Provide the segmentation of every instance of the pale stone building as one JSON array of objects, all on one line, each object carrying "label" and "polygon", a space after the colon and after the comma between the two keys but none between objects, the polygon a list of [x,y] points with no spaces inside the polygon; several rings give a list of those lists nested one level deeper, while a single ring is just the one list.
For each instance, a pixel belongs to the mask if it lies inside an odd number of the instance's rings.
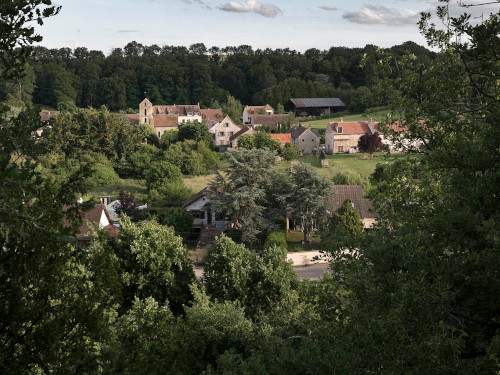
[{"label": "pale stone building", "polygon": [[230,147],[231,147],[231,143],[230,138],[242,129],[237,125],[234,122],[228,115],[223,120],[210,127],[208,131],[214,134],[214,145],[220,149],[224,149]]},{"label": "pale stone building", "polygon": [[264,105],[266,106],[248,106],[248,105],[244,107],[242,115],[242,121],[246,124],[251,123],[253,116],[258,115],[262,115],[264,111],[265,111],[267,115],[273,115],[274,113],[274,108],[272,107],[268,104]]},{"label": "pale stone building", "polygon": [[333,122],[328,124],[325,133],[325,146],[327,154],[340,153],[347,153],[345,152],[353,153],[357,151],[359,138],[366,134],[375,134],[379,130],[377,122],[368,121],[362,122],[345,122],[341,120],[340,122]]},{"label": "pale stone building", "polygon": [[319,152],[320,140],[320,136],[312,131],[310,127],[307,128],[300,125],[291,128],[287,133],[291,133],[291,139],[292,143],[296,145],[299,149],[303,155],[313,155]]}]

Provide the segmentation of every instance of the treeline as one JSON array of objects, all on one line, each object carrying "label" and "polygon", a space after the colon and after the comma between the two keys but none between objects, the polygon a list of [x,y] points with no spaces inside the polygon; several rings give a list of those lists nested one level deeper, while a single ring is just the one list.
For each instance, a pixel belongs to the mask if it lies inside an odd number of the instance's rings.
[{"label": "treeline", "polygon": [[[155,104],[176,104],[199,103],[204,107],[218,107],[230,94],[242,103],[256,105],[269,103],[274,107],[285,102],[291,97],[340,97],[347,105],[354,90],[366,90],[372,86],[377,64],[376,54],[380,49],[372,44],[361,48],[333,47],[323,51],[313,48],[302,53],[289,49],[257,49],[244,45],[238,47],[208,48],[202,43],[194,44],[189,47],[151,45],[147,46],[132,41],[123,48],[115,48],[107,57],[103,52],[80,47],[73,50],[69,48],[51,49],[37,47],[25,68],[25,77],[12,82],[0,83],[0,101],[14,100],[51,106],[60,108],[62,103],[70,101],[81,107],[99,107],[104,104],[112,111],[125,110],[131,107],[135,112],[140,101],[146,96]],[[401,57],[406,51],[411,53],[426,66],[434,57],[434,53],[412,42],[407,42],[386,50],[396,57]]]}]

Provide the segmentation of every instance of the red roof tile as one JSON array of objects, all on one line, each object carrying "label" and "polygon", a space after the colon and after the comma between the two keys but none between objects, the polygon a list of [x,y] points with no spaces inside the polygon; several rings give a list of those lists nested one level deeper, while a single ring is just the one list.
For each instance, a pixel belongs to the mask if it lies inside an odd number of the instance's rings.
[{"label": "red roof tile", "polygon": [[270,134],[271,138],[274,139],[278,139],[283,144],[287,143],[291,143],[291,134],[289,133],[286,133],[282,134]]},{"label": "red roof tile", "polygon": [[176,115],[153,115],[153,122],[155,127],[177,127],[178,121],[178,116]]},{"label": "red roof tile", "polygon": [[137,114],[126,114],[125,117],[128,121],[130,125],[138,125],[139,123],[139,115]]},{"label": "red roof tile", "polygon": [[[329,124],[334,134],[372,134],[369,126],[370,122],[365,121],[363,122],[333,122]],[[372,122],[371,125],[376,133],[379,131],[378,122]],[[339,128],[342,128],[342,132],[338,132]]]},{"label": "red roof tile", "polygon": [[223,114],[221,109],[201,109],[200,111],[202,116],[202,120],[204,121],[208,121],[210,120],[215,121],[219,121],[223,118]]}]

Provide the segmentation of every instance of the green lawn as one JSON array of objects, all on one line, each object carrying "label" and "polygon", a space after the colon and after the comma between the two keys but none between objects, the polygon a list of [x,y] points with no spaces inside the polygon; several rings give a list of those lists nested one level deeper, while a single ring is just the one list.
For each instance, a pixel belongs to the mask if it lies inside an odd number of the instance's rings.
[{"label": "green lawn", "polygon": [[290,231],[287,235],[287,242],[288,252],[296,252],[305,251],[320,250],[320,236],[316,233],[312,233],[309,237],[310,243],[304,244],[300,243],[303,239],[303,232]]},{"label": "green lawn", "polygon": [[332,114],[331,118],[313,121],[308,121],[303,123],[304,126],[310,126],[314,129],[325,129],[329,122],[336,122],[340,121],[340,117],[342,117],[344,121],[369,121],[371,117],[375,121],[380,121],[389,111],[387,107],[379,107],[374,113],[358,114]]},{"label": "green lawn", "polygon": [[[374,153],[372,159],[370,159],[368,154],[356,153],[354,154],[341,154],[327,155],[327,159],[329,160],[329,167],[325,168],[321,168],[321,158],[314,156],[301,156],[298,160],[304,163],[308,163],[317,168],[319,173],[324,176],[330,178],[332,177],[341,170],[350,169],[359,173],[364,177],[369,178],[375,169],[377,163],[386,161],[389,162],[394,162],[396,159],[407,156],[404,154],[394,154]],[[287,161],[281,161],[278,167],[281,170],[289,169],[291,162]]]}]

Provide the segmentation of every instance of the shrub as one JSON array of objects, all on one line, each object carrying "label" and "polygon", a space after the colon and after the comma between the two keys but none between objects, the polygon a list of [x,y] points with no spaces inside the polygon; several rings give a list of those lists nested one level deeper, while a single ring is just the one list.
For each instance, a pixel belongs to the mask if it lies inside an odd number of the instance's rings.
[{"label": "shrub", "polygon": [[385,163],[377,163],[374,171],[370,178],[372,178],[377,182],[381,182],[387,180],[389,177],[389,165],[386,161]]},{"label": "shrub", "polygon": [[176,235],[183,237],[185,239],[189,237],[192,233],[193,217],[190,213],[185,210],[181,208],[175,207],[169,207],[165,212],[160,218],[160,222],[161,224],[173,227]]},{"label": "shrub", "polygon": [[363,177],[358,172],[349,169],[345,169],[340,171],[333,176],[332,181],[337,185],[361,185],[365,194],[369,190],[370,186],[368,179]]},{"label": "shrub", "polygon": [[281,155],[285,160],[289,161],[297,159],[299,155],[300,151],[298,147],[294,144],[288,143],[286,143],[281,151]]},{"label": "shrub", "polygon": [[285,217],[281,216],[280,216],[273,218],[274,223],[278,225],[280,229],[281,230],[285,231],[286,229],[286,221]]},{"label": "shrub", "polygon": [[264,244],[264,249],[267,249],[273,246],[280,247],[287,249],[287,245],[286,234],[283,232],[271,232],[267,237]]},{"label": "shrub", "polygon": [[177,183],[182,182],[182,175],[180,170],[177,166],[165,161],[161,161],[154,164],[149,171],[146,176],[146,185],[148,190],[159,189],[163,186],[170,183]]}]

